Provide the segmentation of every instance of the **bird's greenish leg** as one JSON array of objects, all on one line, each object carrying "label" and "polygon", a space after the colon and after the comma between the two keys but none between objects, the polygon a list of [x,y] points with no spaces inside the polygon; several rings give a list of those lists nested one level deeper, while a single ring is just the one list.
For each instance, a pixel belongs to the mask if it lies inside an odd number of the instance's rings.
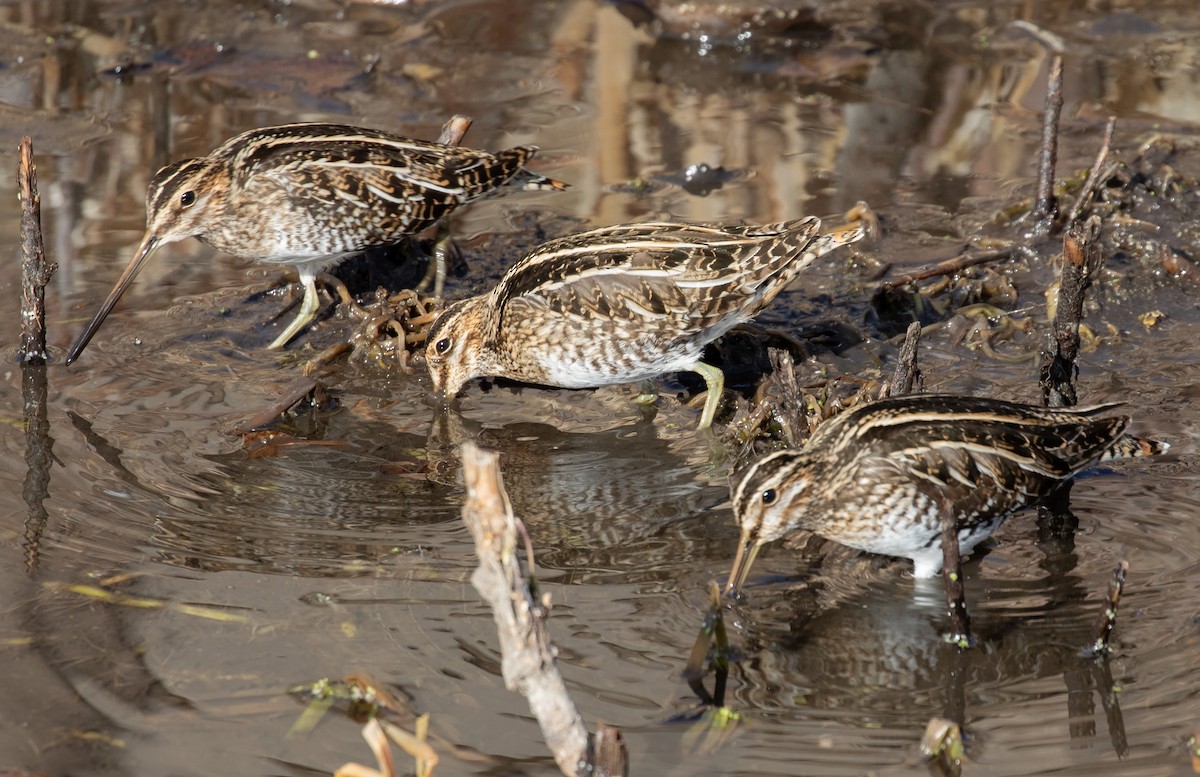
[{"label": "bird's greenish leg", "polygon": [[443,293],[451,251],[454,250],[447,218],[437,222],[434,242],[431,251],[428,268],[425,275],[417,285],[415,291],[424,292],[432,291],[433,296],[440,298]]},{"label": "bird's greenish leg", "polygon": [[279,349],[283,347],[297,334],[313,320],[319,308],[319,298],[315,283],[315,272],[305,269],[299,269],[300,280],[304,287],[304,295],[300,310],[297,315],[288,326],[267,348],[271,349]]},{"label": "bird's greenish leg", "polygon": [[724,387],[724,378],[723,373],[720,369],[702,362],[694,362],[686,368],[698,374],[705,380],[707,388],[707,397],[698,429],[702,430],[711,427],[722,399]]}]

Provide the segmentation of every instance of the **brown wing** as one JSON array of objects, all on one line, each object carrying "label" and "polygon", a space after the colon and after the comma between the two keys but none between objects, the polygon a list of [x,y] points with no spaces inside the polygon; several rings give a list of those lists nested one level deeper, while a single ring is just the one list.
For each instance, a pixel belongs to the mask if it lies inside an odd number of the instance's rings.
[{"label": "brown wing", "polygon": [[603,228],[555,240],[540,246],[511,268],[493,292],[493,303],[505,317],[511,308],[540,307],[583,320],[616,313],[638,319],[645,325],[657,321],[676,330],[702,331],[724,320],[732,311],[745,310],[755,297],[772,296],[778,273],[809,240],[820,222],[809,218],[776,232],[767,227],[739,227],[726,229],[661,222]]},{"label": "brown wing", "polygon": [[334,124],[303,124],[264,128],[227,141],[235,187],[255,182],[279,187],[297,207],[353,207],[402,214],[413,231],[447,213],[456,206],[485,194],[511,179],[536,149],[521,146],[496,154],[406,138],[379,131]]}]

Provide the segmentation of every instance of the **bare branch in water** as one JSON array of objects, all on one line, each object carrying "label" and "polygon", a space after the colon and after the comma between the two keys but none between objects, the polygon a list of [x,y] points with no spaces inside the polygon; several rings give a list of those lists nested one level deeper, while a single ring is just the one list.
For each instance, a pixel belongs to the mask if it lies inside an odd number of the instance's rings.
[{"label": "bare branch in water", "polygon": [[1077,395],[1074,383],[1077,371],[1076,360],[1080,343],[1079,330],[1086,290],[1099,270],[1102,262],[1099,243],[1100,219],[1094,215],[1084,224],[1072,224],[1063,236],[1063,258],[1053,325],[1053,352],[1049,343],[1043,352],[1040,382],[1044,404],[1050,407],[1066,407],[1076,405]]},{"label": "bare branch in water", "polygon": [[942,505],[941,518],[941,542],[943,553],[943,565],[942,572],[947,604],[947,610],[950,622],[950,632],[945,636],[946,641],[961,648],[969,648],[975,644],[970,631],[970,621],[965,600],[965,590],[963,585],[957,523],[953,504],[947,499]]},{"label": "bare branch in water", "polygon": [[22,295],[21,316],[22,320],[19,359],[24,363],[45,364],[47,357],[45,322],[45,289],[58,266],[46,260],[40,214],[40,196],[37,189],[36,168],[33,162],[32,139],[28,136],[23,136],[19,145],[18,187],[22,210],[20,225],[22,248]]},{"label": "bare branch in water", "polygon": [[[524,694],[560,769],[567,777],[621,775],[627,770],[624,749],[613,730],[607,730],[593,743],[579,712],[570,697],[555,661],[556,654],[547,627],[548,600],[535,601],[521,569],[518,555],[519,531],[499,470],[497,453],[484,451],[468,441],[460,451],[468,496],[461,513],[474,538],[480,563],[471,578],[475,588],[491,606],[500,639],[503,675],[508,688]],[[614,763],[597,763],[598,754],[615,759]]]},{"label": "bare branch in water", "polygon": [[969,267],[1009,258],[1014,251],[1010,248],[991,249],[974,253],[967,252],[929,267],[882,283],[879,291],[890,291],[915,282],[941,276],[953,274]]},{"label": "bare branch in water", "polygon": [[1033,209],[1031,213],[1035,234],[1042,235],[1049,234],[1058,213],[1058,206],[1054,191],[1054,183],[1057,160],[1058,137],[1063,101],[1063,58],[1061,53],[1056,53],[1052,59],[1047,87],[1037,186]]},{"label": "bare branch in water", "polygon": [[921,332],[921,326],[919,322],[912,322],[907,329],[904,342],[898,354],[898,361],[893,376],[880,396],[899,396],[912,393],[916,387],[919,391],[922,380],[921,373],[917,365],[918,348]]},{"label": "bare branch in water", "polygon": [[1114,570],[1108,589],[1106,600],[1093,629],[1093,638],[1088,648],[1088,652],[1095,657],[1103,656],[1108,653],[1111,636],[1116,624],[1116,617],[1126,578],[1129,568],[1129,563],[1122,559]]},{"label": "bare branch in water", "polygon": [[1100,182],[1108,178],[1111,174],[1111,166],[1105,166],[1115,130],[1116,116],[1109,118],[1106,126],[1104,138],[1096,158],[1083,187],[1080,191],[1066,221],[1069,226],[1079,219],[1089,204]]}]

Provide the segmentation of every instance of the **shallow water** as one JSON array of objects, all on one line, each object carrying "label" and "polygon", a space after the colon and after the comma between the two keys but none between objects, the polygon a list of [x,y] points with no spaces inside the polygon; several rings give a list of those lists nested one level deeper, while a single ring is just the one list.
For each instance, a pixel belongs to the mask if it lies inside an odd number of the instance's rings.
[{"label": "shallow water", "polygon": [[[310,443],[250,458],[231,426],[275,400],[301,361],[262,350],[284,300],[272,275],[188,241],[161,250],[76,366],[48,368],[49,457],[29,457],[19,367],[3,371],[0,482],[3,679],[0,765],[57,775],[316,774],[370,758],[354,721],[332,712],[307,736],[286,736],[302,709],[288,687],[358,672],[403,689],[439,737],[474,753],[442,751],[441,773],[556,774],[523,700],[503,688],[491,615],[469,584],[475,554],[460,518],[454,447],[468,438],[500,452],[506,484],[535,546],[561,665],[585,719],[624,727],[635,774],[925,774],[916,745],[930,716],[962,716],[972,737],[970,774],[1190,774],[1185,742],[1200,720],[1194,667],[1200,664],[1200,491],[1195,457],[1198,311],[1191,282],[1114,259],[1129,292],[1088,312],[1092,326],[1118,328],[1081,362],[1084,401],[1126,401],[1137,430],[1172,442],[1169,456],[1097,470],[1073,488],[1079,529],[1070,543],[1039,537],[1035,514],[1014,517],[966,572],[979,649],[960,655],[940,642],[941,596],[889,564],[871,571],[772,546],[756,565],[748,598],[729,618],[738,651],[727,700],[747,721],[728,745],[708,754],[686,751],[679,715],[696,701],[679,675],[704,610],[707,584],[727,573],[736,536],[727,503],[726,467],[668,381],[656,415],[632,403],[632,386],[577,392],[472,387],[447,425],[434,425],[424,378],[357,364],[338,373],[336,410],[309,414],[293,430]],[[604,3],[409,3],[400,5],[210,1],[201,12],[173,3],[49,1],[1,4],[0,139],[9,151],[24,133],[34,136],[49,251],[60,264],[48,296],[49,336],[61,357],[141,238],[145,181],[163,161],[202,153],[246,128],[295,120],[338,119],[432,137],[451,113],[472,115],[471,146],[540,145],[536,170],[573,183],[569,193],[514,194],[474,205],[453,223],[471,271],[448,287],[453,298],[484,288],[536,235],[663,215],[698,220],[774,221],[839,211],[864,198],[882,214],[886,237],[869,249],[880,259],[909,266],[957,254],[965,230],[1031,190],[1047,59],[1029,39],[1005,29],[1022,5],[829,6],[836,29],[752,36],[731,47],[687,29],[656,37]],[[1126,158],[1158,131],[1179,136],[1181,175],[1195,175],[1197,22],[1190,4],[1113,3],[1108,13],[1040,3],[1035,20],[1069,41],[1061,173],[1090,165],[1107,114],[1121,117],[1114,153]],[[846,321],[871,336],[861,345],[817,354],[833,371],[877,373],[895,350],[864,318],[872,270],[836,259],[815,268],[762,317],[768,324],[815,329]],[[923,341],[922,364],[931,388],[1036,399],[1035,366],[993,359],[939,332]],[[1111,659],[1106,666],[1078,657],[1118,559],[1132,564]],[[1047,269],[1017,275],[1025,317],[1042,328]],[[714,189],[684,180],[691,164],[728,171]],[[16,246],[18,213],[0,210],[0,231]],[[0,266],[0,281],[16,300],[16,261]],[[1038,345],[1030,334],[997,346],[1007,354]],[[0,322],[5,342],[16,342],[16,312]],[[98,586],[127,599],[99,599],[78,586]],[[1150,328],[1137,317],[1156,308],[1167,316]]]}]

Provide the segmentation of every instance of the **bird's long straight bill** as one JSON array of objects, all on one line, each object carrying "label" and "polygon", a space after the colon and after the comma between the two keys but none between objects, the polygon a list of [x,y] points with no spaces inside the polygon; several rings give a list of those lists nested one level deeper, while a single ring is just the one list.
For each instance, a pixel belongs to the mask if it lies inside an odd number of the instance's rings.
[{"label": "bird's long straight bill", "polygon": [[743,586],[761,546],[758,542],[747,534],[744,531],[738,543],[734,561],[726,586],[725,594],[733,594]]},{"label": "bird's long straight bill", "polygon": [[89,323],[70,348],[66,358],[66,365],[75,361],[85,348],[146,261],[158,246],[158,237],[148,233],[144,238],[134,257],[126,267],[106,299]]}]

